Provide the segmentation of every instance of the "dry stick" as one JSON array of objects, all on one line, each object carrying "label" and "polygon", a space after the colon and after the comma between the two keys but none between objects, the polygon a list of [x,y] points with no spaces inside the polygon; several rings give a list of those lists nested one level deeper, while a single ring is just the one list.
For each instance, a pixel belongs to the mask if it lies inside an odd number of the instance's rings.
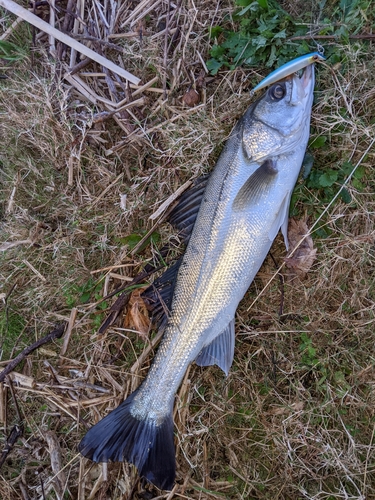
[{"label": "dry stick", "polygon": [[76,307],[73,307],[71,311],[71,312],[68,325],[64,339],[63,344],[60,351],[60,356],[64,356],[67,350],[71,335],[75,322],[77,314],[78,311]]},{"label": "dry stick", "polygon": [[1,468],[12,449],[17,440],[23,433],[23,426],[15,425],[12,429],[7,439],[6,443],[0,456],[0,468]]},{"label": "dry stick", "polygon": [[[74,0],[68,0],[68,3],[67,3],[65,15],[62,27],[62,31],[68,34],[70,25],[74,23],[73,6],[74,8]],[[62,59],[64,50],[65,50],[65,46],[62,42],[58,44],[57,53],[57,59],[60,60]]]},{"label": "dry stick", "polygon": [[74,75],[83,69],[89,64],[91,63],[91,60],[88,58],[86,58],[84,59],[72,67],[70,68],[69,73],[72,77]]},{"label": "dry stick", "polygon": [[0,374],[0,383],[4,381],[6,376],[15,369],[16,366],[22,361],[31,353],[40,347],[50,342],[55,339],[60,338],[63,334],[65,330],[65,324],[60,325],[46,336],[38,340],[31,345],[27,347],[18,355],[14,358]]},{"label": "dry stick", "polygon": [[167,93],[166,89],[167,83],[167,64],[168,42],[169,26],[170,18],[170,0],[168,2],[168,8],[166,18],[166,26],[165,31],[164,48],[163,67],[164,71],[163,80],[163,98],[166,99],[167,97]]},{"label": "dry stick", "polygon": [[5,447],[4,447],[0,457],[0,468],[1,468],[12,449],[18,438],[23,435],[24,427],[23,421],[19,407],[16,398],[12,382],[8,377],[7,382],[11,392],[16,411],[18,420],[18,424],[13,427],[7,439]]},{"label": "dry stick", "polygon": [[57,39],[74,49],[107,68],[133,83],[139,85],[140,79],[120,67],[77,41],[53,27],[16,3],[12,0],[0,0],[0,5],[14,14],[22,18],[34,26],[50,35],[52,35]]}]

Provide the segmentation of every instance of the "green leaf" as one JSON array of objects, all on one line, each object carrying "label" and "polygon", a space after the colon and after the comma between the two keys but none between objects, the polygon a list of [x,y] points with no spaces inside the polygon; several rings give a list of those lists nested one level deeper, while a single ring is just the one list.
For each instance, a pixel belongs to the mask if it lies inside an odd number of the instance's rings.
[{"label": "green leaf", "polygon": [[353,200],[352,199],[351,195],[347,188],[344,187],[341,192],[340,195],[340,196],[344,203],[350,204],[349,203]]},{"label": "green leaf", "polygon": [[338,172],[334,170],[328,169],[325,173],[321,175],[319,179],[320,185],[322,187],[328,187],[333,185],[337,180],[338,176]]},{"label": "green leaf", "polygon": [[119,238],[118,241],[123,245],[128,245],[130,249],[133,249],[139,242],[142,238],[142,235],[135,233],[134,233],[127,236]]},{"label": "green leaf", "polygon": [[307,152],[306,151],[302,164],[302,175],[305,180],[309,175],[312,169],[314,162],[314,156]]},{"label": "green leaf", "polygon": [[223,31],[223,29],[219,26],[214,26],[210,28],[209,31],[210,38],[217,38]]},{"label": "green leaf", "polygon": [[365,176],[366,171],[366,167],[362,165],[360,165],[355,171],[353,175],[353,179],[354,178],[358,180],[362,180]]},{"label": "green leaf", "polygon": [[0,40],[0,58],[10,62],[19,60],[24,58],[26,55],[25,51],[20,47],[10,42],[4,40]]},{"label": "green leaf", "polygon": [[236,0],[236,5],[243,7],[245,7],[255,2],[253,1],[255,0]]},{"label": "green leaf", "polygon": [[268,10],[269,6],[268,8],[268,1],[266,0],[257,0],[258,4],[263,8]]},{"label": "green leaf", "polygon": [[253,38],[251,42],[253,46],[255,46],[258,48],[266,46],[267,42],[267,38],[261,35],[257,36],[258,37]]},{"label": "green leaf", "polygon": [[221,46],[215,45],[211,48],[210,54],[213,58],[218,59],[222,57],[225,52],[225,48]]},{"label": "green leaf", "polygon": [[341,169],[345,175],[349,175],[352,171],[354,167],[352,163],[348,161],[342,164]]},{"label": "green leaf", "polygon": [[309,147],[313,149],[317,149],[321,148],[325,145],[327,138],[326,136],[319,136],[313,140]]},{"label": "green leaf", "polygon": [[242,16],[246,14],[249,10],[254,11],[255,11],[258,9],[258,5],[257,2],[252,2],[251,4],[246,6],[245,8],[235,14],[238,16]]},{"label": "green leaf", "polygon": [[359,191],[363,191],[365,189],[365,185],[359,180],[353,177],[352,182],[353,187]]},{"label": "green leaf", "polygon": [[276,34],[275,34],[273,38],[276,39],[285,39],[287,35],[286,33],[286,29],[283,29],[283,30]]},{"label": "green leaf", "polygon": [[211,59],[209,59],[206,63],[206,65],[208,69],[212,75],[216,75],[219,70],[223,65],[223,63],[213,58]]}]

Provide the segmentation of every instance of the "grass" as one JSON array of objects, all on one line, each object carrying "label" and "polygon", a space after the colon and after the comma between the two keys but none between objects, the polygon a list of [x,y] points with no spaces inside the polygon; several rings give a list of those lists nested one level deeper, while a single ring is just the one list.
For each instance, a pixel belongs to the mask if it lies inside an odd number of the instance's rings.
[{"label": "grass", "polygon": [[[371,148],[346,186],[347,194],[329,205],[374,138],[374,68],[371,41],[343,38],[327,41],[330,53],[339,55],[341,61],[318,66],[310,152],[313,158],[312,171],[298,180],[293,201],[293,216],[306,219],[310,228],[320,218],[312,234],[318,259],[303,281],[291,276],[284,267],[283,313],[280,318],[281,287],[276,274],[275,262],[268,257],[239,307],[236,322],[237,339],[234,364],[227,379],[218,368],[191,366],[179,391],[175,408],[175,426],[178,487],[172,495],[163,495],[137,481],[136,471],[126,464],[92,465],[80,458],[75,450],[85,430],[118,404],[146,374],[155,350],[121,320],[102,337],[96,332],[114,298],[99,304],[101,298],[129,281],[175,236],[165,223],[146,247],[132,255],[131,250],[150,227],[149,215],[185,181],[211,170],[231,129],[251,101],[250,86],[268,72],[263,66],[222,71],[207,80],[199,109],[186,110],[180,100],[202,68],[199,55],[208,61],[211,44],[207,28],[231,23],[235,6],[229,1],[218,10],[203,0],[180,8],[181,44],[169,55],[167,77],[170,93],[167,102],[151,92],[131,125],[145,129],[160,125],[159,129],[111,155],[105,152],[124,139],[124,131],[113,119],[92,127],[90,121],[97,109],[85,101],[59,77],[58,67],[42,50],[26,50],[31,44],[28,31],[20,26],[23,39],[9,40],[22,50],[22,57],[1,62],[0,73],[8,77],[0,82],[0,249],[0,300],[1,368],[24,348],[53,329],[60,321],[69,321],[75,308],[77,313],[67,351],[61,355],[62,339],[37,351],[16,369],[30,385],[13,383],[26,430],[1,469],[0,498],[42,498],[42,484],[47,498],[58,498],[59,488],[51,462],[47,431],[53,434],[66,498],[285,499],[375,499],[374,336],[374,154]],[[163,38],[123,39],[129,70],[147,82],[157,73],[163,75]],[[10,393],[0,388],[2,444],[18,417]],[[370,2],[361,1],[361,16],[355,17],[358,31],[368,33],[375,16]],[[282,2],[283,8],[293,16],[309,16],[305,2]],[[164,13],[159,6],[145,18],[146,30],[157,34],[157,22]],[[271,252],[278,266],[286,255],[281,236],[277,238]],[[331,2],[327,2],[323,17],[342,15]],[[11,21],[4,14],[0,25],[4,31]],[[68,182],[69,165],[73,165],[73,183]],[[121,208],[120,195],[126,194],[126,206]]]}]

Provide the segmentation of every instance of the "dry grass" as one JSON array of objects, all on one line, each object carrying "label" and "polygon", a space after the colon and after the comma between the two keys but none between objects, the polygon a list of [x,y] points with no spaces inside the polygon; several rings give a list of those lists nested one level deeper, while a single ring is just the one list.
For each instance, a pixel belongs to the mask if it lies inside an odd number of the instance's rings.
[{"label": "dry grass", "polygon": [[[33,353],[11,377],[26,430],[1,468],[0,497],[6,499],[44,498],[110,499],[150,498],[181,499],[375,499],[375,464],[374,271],[375,208],[372,149],[361,163],[367,170],[361,190],[349,183],[352,203],[336,202],[320,220],[313,235],[319,258],[304,281],[287,276],[281,290],[278,277],[260,294],[277,269],[269,257],[238,309],[235,362],[227,379],[218,368],[191,367],[179,391],[175,410],[177,485],[172,494],[161,494],[137,481],[136,470],[125,464],[93,465],[76,454],[77,445],[86,428],[96,422],[138,385],[153,358],[153,346],[120,323],[102,336],[95,334],[113,299],[100,304],[99,300],[138,273],[172,237],[169,226],[158,227],[159,241],[132,256],[126,236],[143,233],[152,226],[147,217],[186,180],[211,170],[232,126],[250,103],[248,71],[241,69],[208,80],[198,107],[185,108],[180,100],[202,70],[200,58],[208,55],[207,26],[218,24],[233,10],[229,3],[214,10],[210,1],[180,6],[178,16],[181,33],[177,48],[168,55],[168,70],[164,70],[164,36],[157,36],[157,27],[167,8],[160,2],[145,20],[146,35],[122,40],[128,70],[147,81],[160,74],[157,87],[162,89],[164,73],[172,86],[166,101],[161,93],[143,92],[144,101],[130,117],[94,124],[94,115],[106,108],[93,106],[65,81],[40,46],[29,58],[0,70],[9,78],[0,82],[0,226],[1,368],[21,350],[53,329],[56,323],[71,320],[71,335],[65,351],[62,340]],[[319,168],[359,161],[374,137],[374,64],[372,58],[363,63],[363,53],[372,49],[360,43],[347,47],[348,58],[342,68],[319,67],[312,136],[328,136],[327,146],[313,152]],[[312,226],[327,206],[300,180],[296,209]],[[18,416],[7,383],[0,390],[0,417],[4,442]],[[89,84],[104,96],[111,98],[103,76]],[[279,237],[271,251],[279,264],[286,254]],[[124,20],[133,4],[125,1]],[[282,290],[283,316],[278,317]],[[120,196],[126,194],[126,206],[121,206]]]}]

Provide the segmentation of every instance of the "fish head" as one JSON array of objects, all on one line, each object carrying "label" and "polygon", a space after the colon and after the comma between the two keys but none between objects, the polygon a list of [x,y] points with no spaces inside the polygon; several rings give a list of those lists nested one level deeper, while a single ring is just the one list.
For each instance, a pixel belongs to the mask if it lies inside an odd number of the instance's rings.
[{"label": "fish head", "polygon": [[309,131],[310,118],[313,99],[314,79],[314,65],[312,64],[303,69],[302,74],[296,73],[285,78],[273,84],[250,108],[245,116],[245,125],[243,131],[243,145],[247,157],[257,161],[272,155],[276,155],[291,152],[294,148]]}]

